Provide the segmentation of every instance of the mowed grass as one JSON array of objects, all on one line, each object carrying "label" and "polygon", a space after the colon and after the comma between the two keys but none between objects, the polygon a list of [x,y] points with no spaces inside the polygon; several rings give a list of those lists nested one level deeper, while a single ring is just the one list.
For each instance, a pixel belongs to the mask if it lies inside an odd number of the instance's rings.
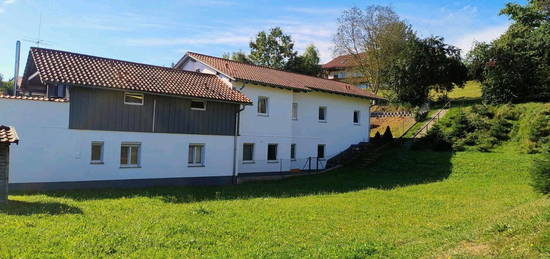
[{"label": "mowed grass", "polygon": [[550,201],[535,193],[529,185],[528,170],[535,155],[520,154],[510,145],[491,153],[465,152],[455,153],[390,149],[381,160],[368,169],[345,168],[322,175],[301,177],[272,182],[243,184],[239,186],[162,188],[131,190],[102,190],[11,195],[9,205],[0,211],[0,258],[67,257],[180,257],[231,257],[235,258],[282,257],[318,257],[358,258],[370,256],[379,257],[425,257],[472,256],[535,257],[550,256]]}]

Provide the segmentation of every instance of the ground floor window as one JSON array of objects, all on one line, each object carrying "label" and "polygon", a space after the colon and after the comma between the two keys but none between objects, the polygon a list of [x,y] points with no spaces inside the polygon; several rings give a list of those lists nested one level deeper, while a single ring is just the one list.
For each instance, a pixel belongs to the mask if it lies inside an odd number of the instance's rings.
[{"label": "ground floor window", "polygon": [[189,146],[188,161],[189,166],[204,166],[204,144],[190,144]]},{"label": "ground floor window", "polygon": [[291,144],[291,148],[290,155],[291,160],[296,160],[296,144]]},{"label": "ground floor window", "polygon": [[254,150],[254,144],[252,143],[244,143],[243,146],[243,161],[247,161],[249,162],[254,160],[254,154],[253,156]]},{"label": "ground floor window", "polygon": [[277,151],[278,145],[276,144],[268,144],[267,160],[270,161],[276,161],[277,159]]},{"label": "ground floor window", "polygon": [[319,144],[317,148],[317,156],[320,160],[321,159],[325,158],[325,145],[323,144]]},{"label": "ground floor window", "polygon": [[141,144],[139,143],[122,143],[121,146],[120,159],[120,163],[121,167],[139,167],[140,165],[140,154]]},{"label": "ground floor window", "polygon": [[104,144],[103,142],[95,141],[91,143],[91,163],[94,164],[99,164],[103,163],[103,148]]}]

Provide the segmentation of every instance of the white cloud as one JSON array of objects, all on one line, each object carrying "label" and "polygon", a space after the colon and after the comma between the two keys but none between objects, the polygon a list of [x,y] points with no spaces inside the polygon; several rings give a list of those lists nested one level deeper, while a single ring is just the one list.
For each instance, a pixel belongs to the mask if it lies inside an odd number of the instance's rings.
[{"label": "white cloud", "polygon": [[337,15],[341,13],[342,13],[342,9],[334,8],[320,8],[300,7],[287,7],[286,10],[293,12],[301,13],[306,14],[325,15],[330,14]]},{"label": "white cloud", "polygon": [[16,1],[14,0],[4,0],[4,2],[2,3],[7,4],[12,4]]},{"label": "white cloud", "polygon": [[463,50],[463,54],[466,54],[473,47],[473,43],[477,41],[478,42],[489,42],[497,38],[505,32],[509,28],[509,23],[501,25],[491,27],[487,27],[482,29],[465,34],[459,37],[454,44],[458,47]]},{"label": "white cloud", "polygon": [[219,44],[238,45],[248,43],[252,37],[241,35],[226,34],[224,35],[218,35],[216,36],[212,35],[196,37],[180,38],[150,38],[132,39],[126,40],[126,44],[133,46],[164,46],[187,45],[195,45],[202,44],[206,45],[213,44]]}]

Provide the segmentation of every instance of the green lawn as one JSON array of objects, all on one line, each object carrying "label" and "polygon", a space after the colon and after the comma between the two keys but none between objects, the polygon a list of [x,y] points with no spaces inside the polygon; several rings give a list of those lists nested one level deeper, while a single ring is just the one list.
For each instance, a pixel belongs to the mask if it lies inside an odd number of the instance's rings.
[{"label": "green lawn", "polygon": [[550,256],[550,200],[532,192],[527,171],[534,156],[516,152],[511,144],[491,153],[463,152],[458,153],[419,151],[389,150],[382,160],[369,169],[346,168],[323,175],[302,177],[280,181],[221,187],[192,187],[130,190],[111,190],[11,195],[9,207],[0,210],[0,258],[55,257],[204,257],[337,257],[341,258],[373,256],[380,257],[428,257],[469,256],[535,257]]}]

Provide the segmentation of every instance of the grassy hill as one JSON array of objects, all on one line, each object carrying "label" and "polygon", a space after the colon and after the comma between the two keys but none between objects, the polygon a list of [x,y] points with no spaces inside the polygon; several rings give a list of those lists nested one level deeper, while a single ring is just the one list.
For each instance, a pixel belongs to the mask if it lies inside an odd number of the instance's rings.
[{"label": "grassy hill", "polygon": [[238,186],[162,188],[130,190],[103,190],[11,195],[8,207],[0,210],[0,258],[67,257],[231,257],[235,258],[274,257],[358,258],[367,256],[384,257],[550,257],[550,200],[534,192],[529,185],[528,169],[536,156],[519,152],[514,144],[506,144],[489,153],[471,151],[454,153],[449,152],[409,151],[397,148],[387,151],[383,159],[368,169],[344,168],[323,175],[303,177],[272,182],[243,184]]}]

